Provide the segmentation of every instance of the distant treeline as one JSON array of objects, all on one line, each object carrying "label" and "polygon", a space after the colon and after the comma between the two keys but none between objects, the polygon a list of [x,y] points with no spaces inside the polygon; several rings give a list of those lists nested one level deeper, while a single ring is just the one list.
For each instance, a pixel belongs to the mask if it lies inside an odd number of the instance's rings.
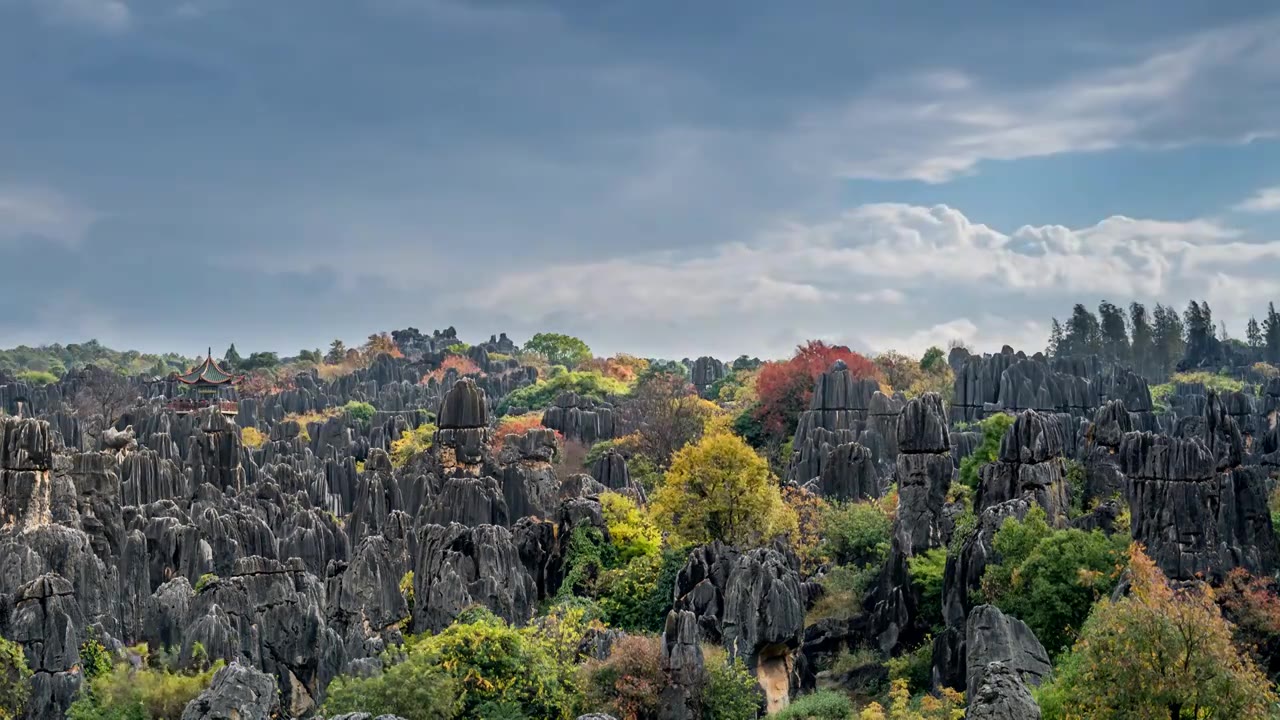
[{"label": "distant treeline", "polygon": [[1174,307],[1156,304],[1150,312],[1142,303],[1132,302],[1126,310],[1107,301],[1101,302],[1096,314],[1082,304],[1076,304],[1069,319],[1064,323],[1053,317],[1047,352],[1052,357],[1095,355],[1126,364],[1151,381],[1162,382],[1175,371],[1200,368],[1218,370],[1224,367],[1246,365],[1258,362],[1280,365],[1280,315],[1271,302],[1262,322],[1251,316],[1247,324],[1244,339],[1230,337],[1225,323],[1215,325],[1209,302],[1192,300],[1181,315]]}]

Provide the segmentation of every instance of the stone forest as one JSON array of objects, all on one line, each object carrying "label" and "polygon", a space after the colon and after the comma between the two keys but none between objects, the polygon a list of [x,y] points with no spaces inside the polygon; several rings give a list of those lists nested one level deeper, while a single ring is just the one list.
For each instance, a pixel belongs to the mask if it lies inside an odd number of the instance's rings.
[{"label": "stone forest", "polygon": [[522,341],[403,329],[286,358],[273,352],[146,355],[90,343],[0,350],[0,718],[543,720],[841,719],[1268,718],[1280,716],[1280,596],[1277,591],[1280,454],[1280,319],[1273,307],[1238,340],[1216,325],[1207,304],[1123,308],[1104,302],[1096,311],[1078,304],[1039,349],[932,347],[922,355],[860,353],[815,339],[781,359],[596,357],[583,339],[547,332]]}]

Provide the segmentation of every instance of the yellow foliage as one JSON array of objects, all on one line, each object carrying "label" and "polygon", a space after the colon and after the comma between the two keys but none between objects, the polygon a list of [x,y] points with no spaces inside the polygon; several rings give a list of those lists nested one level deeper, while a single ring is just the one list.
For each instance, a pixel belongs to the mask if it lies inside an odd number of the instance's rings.
[{"label": "yellow foliage", "polygon": [[717,539],[744,546],[767,541],[796,527],[796,515],[783,503],[778,486],[770,474],[767,462],[756,454],[740,437],[727,433],[714,433],[680,450],[674,457],[663,484],[654,495],[652,509],[654,521],[661,528],[672,532],[687,542],[706,543]]},{"label": "yellow foliage", "polygon": [[629,497],[613,492],[606,492],[599,496],[606,525],[609,531],[611,542],[618,549],[620,562],[624,564],[638,557],[655,554],[661,549],[661,533]]},{"label": "yellow foliage", "polygon": [[430,423],[425,423],[417,428],[404,431],[399,439],[392,442],[390,456],[393,467],[399,468],[405,466],[414,456],[431,448],[437,427]]},{"label": "yellow foliage", "polygon": [[921,698],[918,703],[913,703],[906,679],[892,680],[890,694],[890,707],[887,712],[883,706],[874,701],[859,712],[858,720],[964,720],[964,695],[948,688],[943,688],[939,696],[927,695]]},{"label": "yellow foliage", "polygon": [[250,426],[241,429],[240,433],[243,446],[255,449],[262,447],[267,442],[267,437],[255,427]]}]

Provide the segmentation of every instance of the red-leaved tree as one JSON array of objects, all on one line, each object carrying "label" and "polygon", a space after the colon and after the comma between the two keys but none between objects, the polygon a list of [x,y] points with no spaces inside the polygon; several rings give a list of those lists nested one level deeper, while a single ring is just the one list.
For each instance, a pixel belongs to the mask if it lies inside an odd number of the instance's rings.
[{"label": "red-leaved tree", "polygon": [[816,379],[838,360],[843,360],[855,378],[879,378],[879,370],[871,360],[845,346],[834,346],[818,340],[812,340],[798,348],[790,360],[765,363],[762,367],[757,380],[758,404],[753,411],[765,434],[781,442],[794,431],[800,413],[809,407]]}]

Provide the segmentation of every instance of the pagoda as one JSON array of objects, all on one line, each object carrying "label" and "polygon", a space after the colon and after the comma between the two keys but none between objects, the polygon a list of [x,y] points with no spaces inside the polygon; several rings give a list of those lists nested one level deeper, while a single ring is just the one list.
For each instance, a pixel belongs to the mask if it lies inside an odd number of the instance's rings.
[{"label": "pagoda", "polygon": [[170,378],[176,382],[183,393],[183,397],[175,398],[168,406],[180,415],[216,405],[224,415],[237,415],[238,407],[237,402],[220,400],[219,395],[222,387],[230,387],[241,378],[226,371],[212,357],[212,352],[210,347],[205,359],[186,373],[174,373]]}]

